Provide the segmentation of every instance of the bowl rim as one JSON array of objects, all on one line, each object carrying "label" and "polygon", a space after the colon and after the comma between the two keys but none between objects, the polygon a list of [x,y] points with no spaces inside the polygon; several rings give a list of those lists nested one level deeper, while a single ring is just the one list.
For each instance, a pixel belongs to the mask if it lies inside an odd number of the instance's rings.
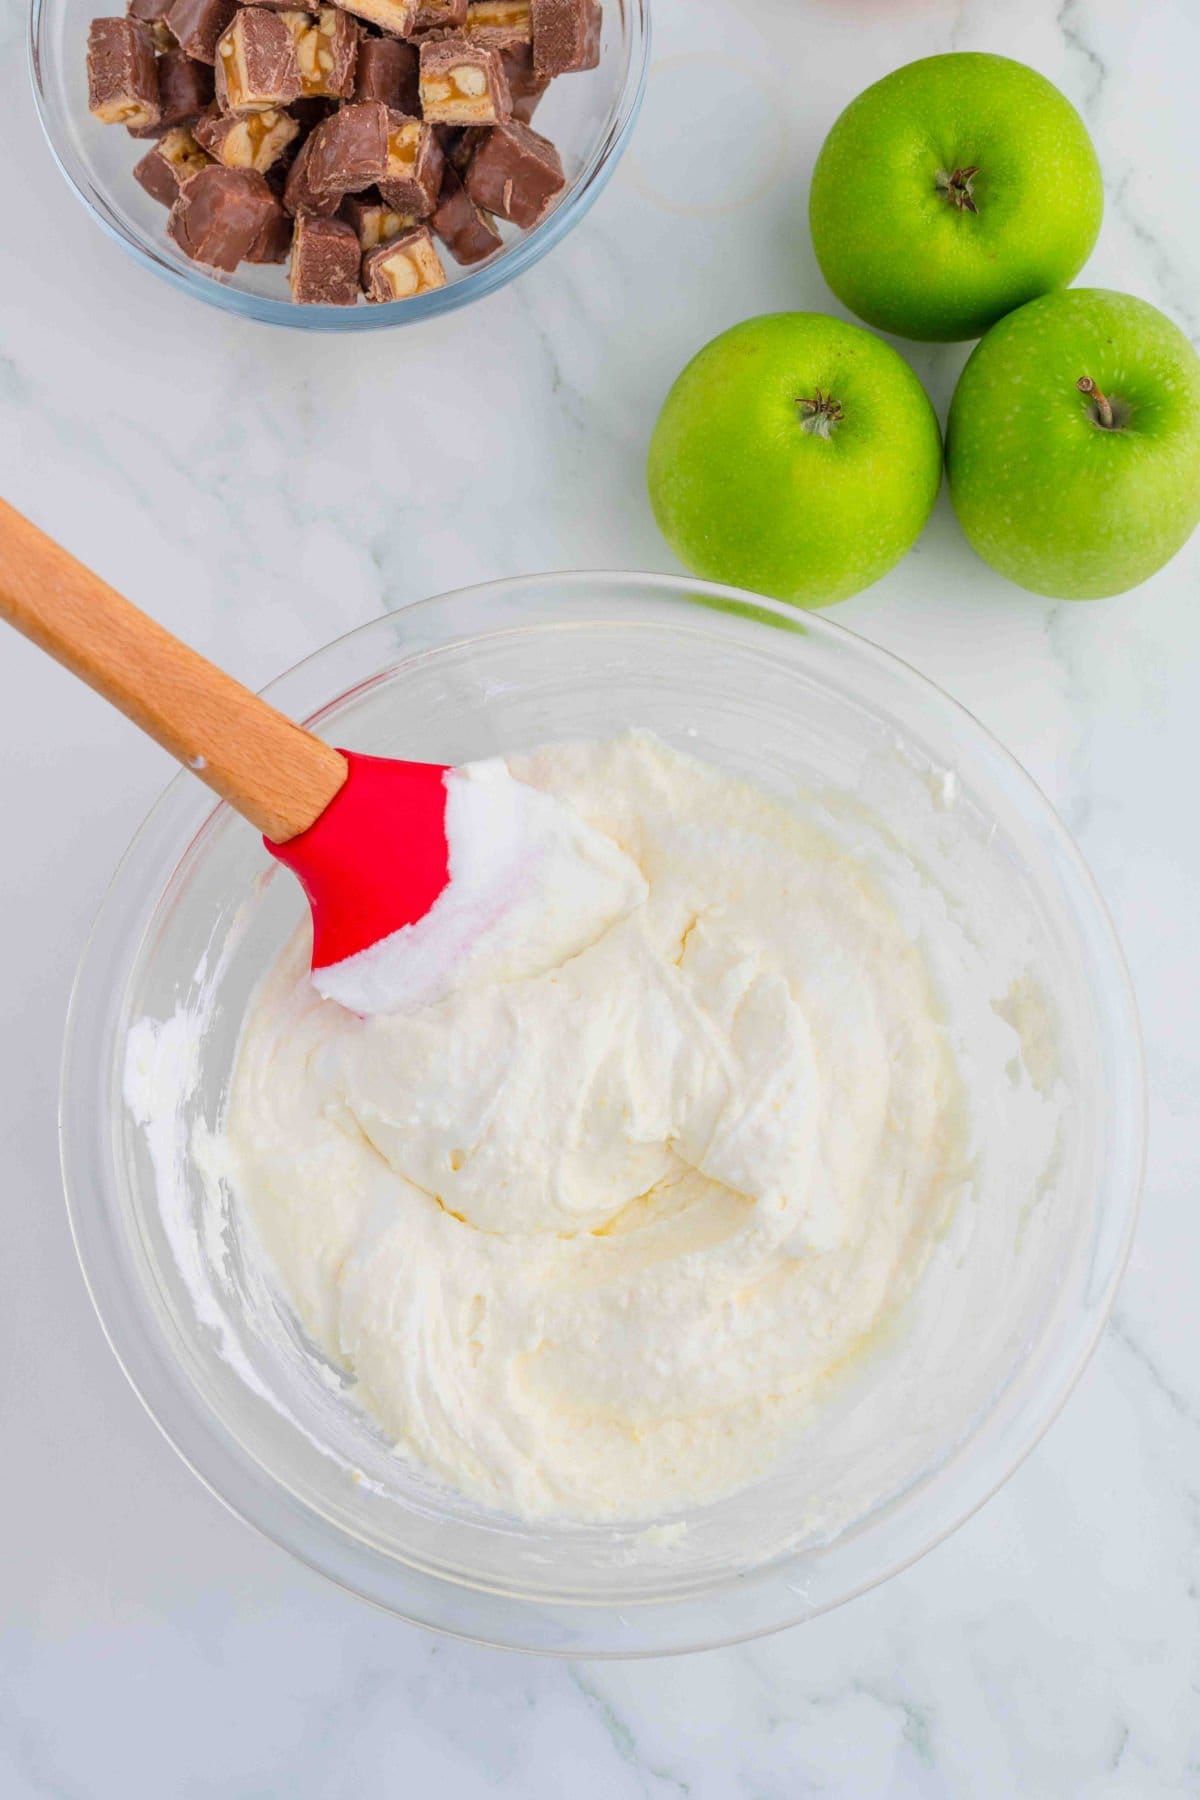
[{"label": "bowl rim", "polygon": [[378,331],[450,314],[499,290],[529,270],[561,242],[590,209],[609,182],[626,149],[645,96],[651,54],[651,0],[606,0],[620,9],[630,40],[629,62],[608,129],[598,139],[564,198],[540,224],[509,243],[499,255],[441,288],[392,305],[306,306],[233,287],[205,269],[184,267],[127,231],[116,217],[101,209],[83,185],[58,139],[42,78],[41,31],[57,0],[30,0],[26,56],[36,114],[53,162],[84,211],[125,254],[178,291],[232,315],[266,325],[329,332]]},{"label": "bowl rim", "polygon": [[[678,1653],[747,1641],[818,1616],[886,1581],[935,1548],[985,1504],[1039,1442],[1073,1391],[1102,1334],[1133,1243],[1144,1176],[1147,1098],[1141,1032],[1131,978],[1105,904],[1074,840],[1033,778],[972,713],[907,662],[830,619],[803,614],[799,630],[850,649],[964,723],[975,747],[1025,801],[1024,817],[1057,855],[1070,882],[1074,922],[1106,965],[1102,1002],[1124,1061],[1109,1112],[1120,1126],[1106,1186],[1117,1221],[1106,1237],[1103,1280],[1059,1328],[1054,1378],[1020,1393],[1019,1370],[969,1435],[917,1490],[941,1495],[927,1517],[906,1489],[865,1518],[845,1540],[890,1522],[896,1547],[864,1577],[814,1601],[796,1578],[812,1551],[788,1554],[703,1593],[620,1604],[497,1593],[386,1557],[307,1506],[242,1448],[193,1388],[157,1331],[130,1306],[117,1246],[91,1196],[102,1184],[88,1130],[112,1118],[107,1059],[84,1053],[80,1029],[112,997],[117,949],[128,964],[172,879],[153,840],[165,825],[176,867],[193,837],[169,817],[175,802],[196,789],[185,771],[179,771],[156,801],[120,859],[83,947],[69,1002],[62,1053],[59,1120],[60,1154],[70,1226],[85,1284],[110,1347],[146,1410],[185,1463],[228,1509],[311,1568],[384,1610],[466,1641],[551,1655],[626,1658]],[[582,588],[591,601],[631,585],[694,608],[696,629],[726,610],[768,628],[798,629],[796,610],[753,593],[682,577],[629,571],[561,571],[472,585],[394,608],[336,637],[286,670],[263,690],[265,694],[358,639],[394,628],[408,615],[461,602],[491,603],[509,594]],[[148,896],[138,865],[149,857],[158,865]],[[133,879],[135,918],[124,889]],[[842,1538],[818,1553],[834,1554]]]}]

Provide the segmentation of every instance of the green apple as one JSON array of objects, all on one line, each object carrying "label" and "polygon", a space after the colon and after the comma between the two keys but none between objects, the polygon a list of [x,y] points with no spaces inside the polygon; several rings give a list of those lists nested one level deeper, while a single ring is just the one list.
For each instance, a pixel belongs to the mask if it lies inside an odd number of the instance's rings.
[{"label": "green apple", "polygon": [[1179,550],[1200,520],[1200,358],[1180,329],[1143,299],[1102,290],[1076,289],[1042,296],[1003,320],[976,346],[958,382],[947,425],[947,462],[951,494],[961,526],[975,550],[991,566],[1025,588],[1053,597],[1083,599],[1114,595],[1145,581]]},{"label": "green apple", "polygon": [[1070,283],[1082,267],[1096,242],[1103,211],[1102,178],[1094,149],[1077,111],[1048,80],[1024,64],[991,54],[957,53],[927,58],[902,67],[863,92],[837,119],[817,159],[810,194],[810,223],[817,259],[832,290],[847,307],[879,329],[920,340],[960,340],[979,336],[1005,314],[1037,296]]},{"label": "green apple", "polygon": [[699,353],[677,379],[664,405],[649,448],[648,485],[656,520],[678,557],[693,573],[806,606],[821,606],[847,597],[879,578],[901,558],[920,534],[935,500],[941,480],[941,438],[935,414],[917,377],[892,347],[858,326],[812,312],[753,318],[722,334]]}]

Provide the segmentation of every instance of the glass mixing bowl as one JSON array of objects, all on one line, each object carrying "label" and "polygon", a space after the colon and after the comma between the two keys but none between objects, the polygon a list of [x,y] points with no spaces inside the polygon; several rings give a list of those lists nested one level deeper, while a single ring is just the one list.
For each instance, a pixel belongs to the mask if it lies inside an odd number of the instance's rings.
[{"label": "glass mixing bowl", "polygon": [[90,214],[134,259],[184,291],[234,313],[269,323],[326,331],[372,330],[412,323],[447,312],[493,292],[531,267],[571,230],[602,191],[628,141],[643,94],[649,54],[649,0],[605,0],[600,65],[593,71],[561,78],[552,85],[535,118],[536,128],[557,143],[568,179],[566,189],[547,219],[529,233],[503,224],[504,248],[485,264],[468,270],[446,255],[447,286],[403,302],[347,307],[294,305],[282,266],[243,265],[231,276],[205,270],[180,253],[165,233],[166,211],[133,181],[132,167],[149,146],[133,142],[122,128],[99,123],[88,111],[86,52],[88,25],[93,17],[125,8],[95,0],[32,0],[30,39],[32,77],[38,113],[57,164]]},{"label": "glass mixing bowl", "polygon": [[[1032,781],[966,712],[905,666],[833,624],[731,591],[661,576],[583,574],[512,580],[415,604],[338,640],[273,684],[271,698],[333,741],[365,751],[452,763],[568,737],[612,735],[633,724],[756,781],[829,831],[884,884],[933,967],[965,1073],[971,1110],[971,1164],[954,1214],[904,1315],[831,1393],[771,1478],[715,1504],[621,1527],[521,1521],[493,1514],[426,1477],[393,1451],[351,1400],[352,1382],[314,1352],[258,1260],[231,1198],[206,1178],[202,1128],[217,1123],[249,992],[304,911],[298,890],[243,823],[182,774],[160,800],[121,864],[82,961],[66,1034],[61,1126],[69,1209],[85,1275],[112,1346],[153,1416],[193,1469],[239,1514],[324,1574],[404,1617],[479,1641],[566,1654],[640,1655],[724,1643],[805,1619],[878,1582],[931,1547],[988,1497],[1038,1439],[1075,1381],[1102,1328],[1133,1232],[1142,1159],[1143,1087],[1135,1003],[1107,916],[1077,851]],[[158,1043],[179,1053],[180,1116],[143,1132],[122,1101],[130,1029],[145,1017],[159,1022]]]}]

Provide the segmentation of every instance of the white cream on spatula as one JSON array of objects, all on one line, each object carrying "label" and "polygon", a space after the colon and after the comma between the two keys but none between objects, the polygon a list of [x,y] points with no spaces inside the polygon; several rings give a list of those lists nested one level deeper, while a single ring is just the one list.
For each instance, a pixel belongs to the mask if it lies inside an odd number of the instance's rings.
[{"label": "white cream on spatula", "polygon": [[446,831],[450,882],[425,916],[343,961],[312,971],[319,994],[363,1016],[412,1011],[435,1004],[460,988],[533,977],[577,955],[646,898],[647,882],[628,855],[561,800],[514,778],[504,761],[493,759],[446,772]]}]

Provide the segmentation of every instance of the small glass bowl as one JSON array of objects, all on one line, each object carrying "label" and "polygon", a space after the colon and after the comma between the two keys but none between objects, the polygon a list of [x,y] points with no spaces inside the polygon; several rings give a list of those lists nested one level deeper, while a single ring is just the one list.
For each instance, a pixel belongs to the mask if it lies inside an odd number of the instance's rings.
[{"label": "small glass bowl", "polygon": [[466,270],[446,255],[447,286],[403,302],[347,307],[295,305],[290,299],[284,267],[243,265],[232,275],[207,270],[186,258],[166,236],[166,211],[133,180],[132,167],[151,145],[133,141],[122,127],[100,124],[88,111],[86,47],[89,22],[97,15],[125,10],[113,0],[32,0],[30,39],[31,71],[38,113],[56,162],[89,213],[135,260],[185,292],[235,314],[269,323],[322,331],[368,331],[417,322],[452,311],[499,289],[531,267],[569,232],[600,194],[625,148],[642,99],[649,56],[649,0],[605,0],[601,60],[596,70],[554,81],[536,115],[535,127],[557,144],[568,178],[565,191],[545,221],[527,233],[503,224],[504,248],[485,264]]},{"label": "small glass bowl", "polygon": [[[1142,1163],[1144,1095],[1137,1015],[1122,958],[1095,887],[1061,823],[1025,773],[964,710],[902,664],[835,624],[730,590],[662,576],[573,574],[514,579],[412,605],[341,638],[272,684],[272,699],[334,742],[367,752],[453,763],[566,738],[605,737],[635,725],[756,783],[817,822],[884,885],[930,962],[967,1085],[972,1155],[955,1212],[901,1318],[831,1387],[801,1436],[766,1479],[714,1503],[616,1526],[503,1517],[436,1482],[395,1452],[353,1400],[352,1383],[314,1352],[256,1254],[238,1205],[206,1177],[205,1134],[219,1124],[247,999],[305,911],[297,885],[269,859],[254,832],[185,773],[168,788],[122,861],[83,958],[67,1026],[60,1132],[72,1225],[86,1279],[110,1342],[147,1407],[186,1461],[232,1509],[311,1566],[399,1615],[467,1638],[548,1653],[633,1656],[704,1647],[764,1633],[822,1612],[903,1568],[964,1520],[1010,1474],[1055,1415],[1097,1342],[1134,1231]],[[181,1114],[142,1131],[122,1098],[127,1046],[147,1042],[140,1019],[153,1019]]]}]

